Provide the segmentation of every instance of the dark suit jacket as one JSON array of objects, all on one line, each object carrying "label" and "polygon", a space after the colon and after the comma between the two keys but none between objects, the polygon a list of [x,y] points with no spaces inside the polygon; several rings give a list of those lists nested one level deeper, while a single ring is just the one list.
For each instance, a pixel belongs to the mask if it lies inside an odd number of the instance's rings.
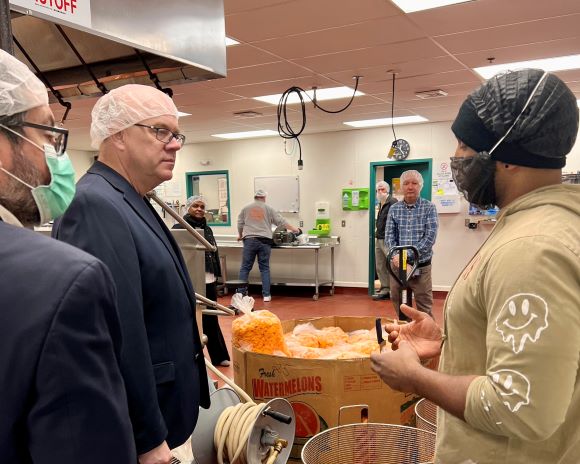
[{"label": "dark suit jacket", "polygon": [[138,455],[149,451],[166,440],[171,448],[185,442],[195,427],[199,406],[209,407],[208,381],[195,316],[195,296],[181,253],[170,232],[148,202],[119,174],[98,160],[78,183],[74,200],[62,218],[54,224],[53,236],[80,248],[102,260],[111,270],[117,289],[117,298],[123,336],[123,346],[121,367],[126,386],[130,412]]},{"label": "dark suit jacket", "polygon": [[124,464],[136,462],[136,457],[124,386],[117,359],[121,336],[119,320],[115,305],[115,292],[110,273],[102,263],[84,252],[31,231],[0,222],[0,395],[0,460],[1,464],[32,463],[50,464],[107,463]]}]

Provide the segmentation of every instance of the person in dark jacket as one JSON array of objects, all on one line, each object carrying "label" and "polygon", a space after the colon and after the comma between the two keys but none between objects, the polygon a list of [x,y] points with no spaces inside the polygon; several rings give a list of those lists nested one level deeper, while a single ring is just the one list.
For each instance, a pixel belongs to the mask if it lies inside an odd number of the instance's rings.
[{"label": "person in dark jacket", "polygon": [[4,51],[0,50],[0,390],[0,464],[129,464],[137,460],[123,381],[119,366],[121,347],[121,329],[115,301],[115,287],[109,271],[102,262],[82,251],[25,228],[50,220],[67,206],[74,192],[74,174],[65,151],[67,130],[56,126],[45,86],[26,66]]},{"label": "person in dark jacket", "polygon": [[99,99],[92,111],[91,136],[93,147],[100,150],[98,159],[78,182],[74,199],[66,212],[53,227],[53,237],[73,245],[99,258],[109,267],[117,286],[117,300],[124,342],[121,354],[121,369],[126,389],[135,442],[140,464],[168,464],[171,460],[170,449],[180,446],[189,438],[196,424],[200,406],[209,407],[209,387],[201,343],[195,316],[196,303],[194,290],[180,250],[171,233],[144,195],[172,176],[177,151],[183,146],[185,138],[179,131],[177,109],[171,98],[153,87],[131,84],[114,89]]},{"label": "person in dark jacket", "polygon": [[[215,252],[206,251],[205,255],[206,297],[217,302],[217,278],[221,276],[221,268],[217,246],[212,230],[208,225],[205,217],[206,205],[206,201],[204,197],[200,195],[196,195],[189,198],[186,203],[187,211],[183,218],[186,222],[194,228],[203,230],[203,235],[208,242],[217,247]],[[225,341],[218,322],[218,316],[207,315],[203,315],[202,320],[203,332],[208,337],[207,348],[212,364],[217,365],[226,366],[230,366],[230,358]],[[182,225],[178,223],[173,226],[173,229],[185,229]]]},{"label": "person in dark jacket", "polygon": [[376,195],[380,204],[380,208],[376,220],[375,245],[375,263],[376,271],[380,281],[380,288],[378,292],[372,296],[373,300],[384,300],[390,298],[390,276],[387,267],[387,258],[389,250],[385,242],[385,229],[388,215],[391,205],[398,201],[388,194],[390,190],[388,182],[383,181],[379,181],[376,185]]}]

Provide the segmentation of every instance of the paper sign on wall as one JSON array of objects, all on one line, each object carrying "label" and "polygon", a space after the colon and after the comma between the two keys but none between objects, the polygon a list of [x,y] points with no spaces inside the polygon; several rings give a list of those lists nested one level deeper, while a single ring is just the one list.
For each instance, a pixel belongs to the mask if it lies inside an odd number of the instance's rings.
[{"label": "paper sign on wall", "polygon": [[91,27],[91,9],[90,0],[9,0],[10,4],[21,7],[74,24],[77,24],[89,28]]}]

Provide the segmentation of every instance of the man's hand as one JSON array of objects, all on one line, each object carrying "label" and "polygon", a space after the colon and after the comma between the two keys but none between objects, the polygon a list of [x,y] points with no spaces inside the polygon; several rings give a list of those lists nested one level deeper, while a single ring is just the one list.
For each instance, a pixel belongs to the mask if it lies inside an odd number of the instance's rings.
[{"label": "man's hand", "polygon": [[162,444],[151,450],[143,454],[139,455],[139,464],[170,464],[171,458],[171,453],[166,441],[165,440]]},{"label": "man's hand", "polygon": [[396,255],[392,257],[391,262],[393,268],[398,268],[399,266],[399,257],[400,256]]},{"label": "man's hand", "polygon": [[398,350],[402,342],[408,342],[421,360],[432,358],[440,354],[442,334],[440,328],[428,314],[417,310],[402,303],[401,311],[412,319],[410,323],[400,325],[396,323],[385,325],[385,330],[388,335],[388,339],[391,344],[392,350]]},{"label": "man's hand", "polygon": [[415,372],[422,367],[418,355],[409,343],[403,341],[396,352],[390,351],[385,351],[379,354],[371,354],[371,366],[374,372],[378,374],[384,383],[388,385],[392,388],[399,391],[415,393]]},{"label": "man's hand", "polygon": [[242,240],[242,236],[240,234],[237,238],[237,241],[241,241]]}]

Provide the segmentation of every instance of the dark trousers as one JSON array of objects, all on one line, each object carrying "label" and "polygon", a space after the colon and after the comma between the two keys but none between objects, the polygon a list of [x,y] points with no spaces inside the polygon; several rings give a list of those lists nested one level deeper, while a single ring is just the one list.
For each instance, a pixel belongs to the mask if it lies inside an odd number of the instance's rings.
[{"label": "dark trousers", "polygon": [[[202,315],[202,319],[203,333],[208,337],[207,348],[212,364],[217,365],[221,362],[227,360],[231,360],[227,349],[227,345],[225,341],[219,325],[218,316],[208,315]],[[217,301],[217,288],[216,281],[212,283],[206,284],[206,297],[214,301]]]}]

